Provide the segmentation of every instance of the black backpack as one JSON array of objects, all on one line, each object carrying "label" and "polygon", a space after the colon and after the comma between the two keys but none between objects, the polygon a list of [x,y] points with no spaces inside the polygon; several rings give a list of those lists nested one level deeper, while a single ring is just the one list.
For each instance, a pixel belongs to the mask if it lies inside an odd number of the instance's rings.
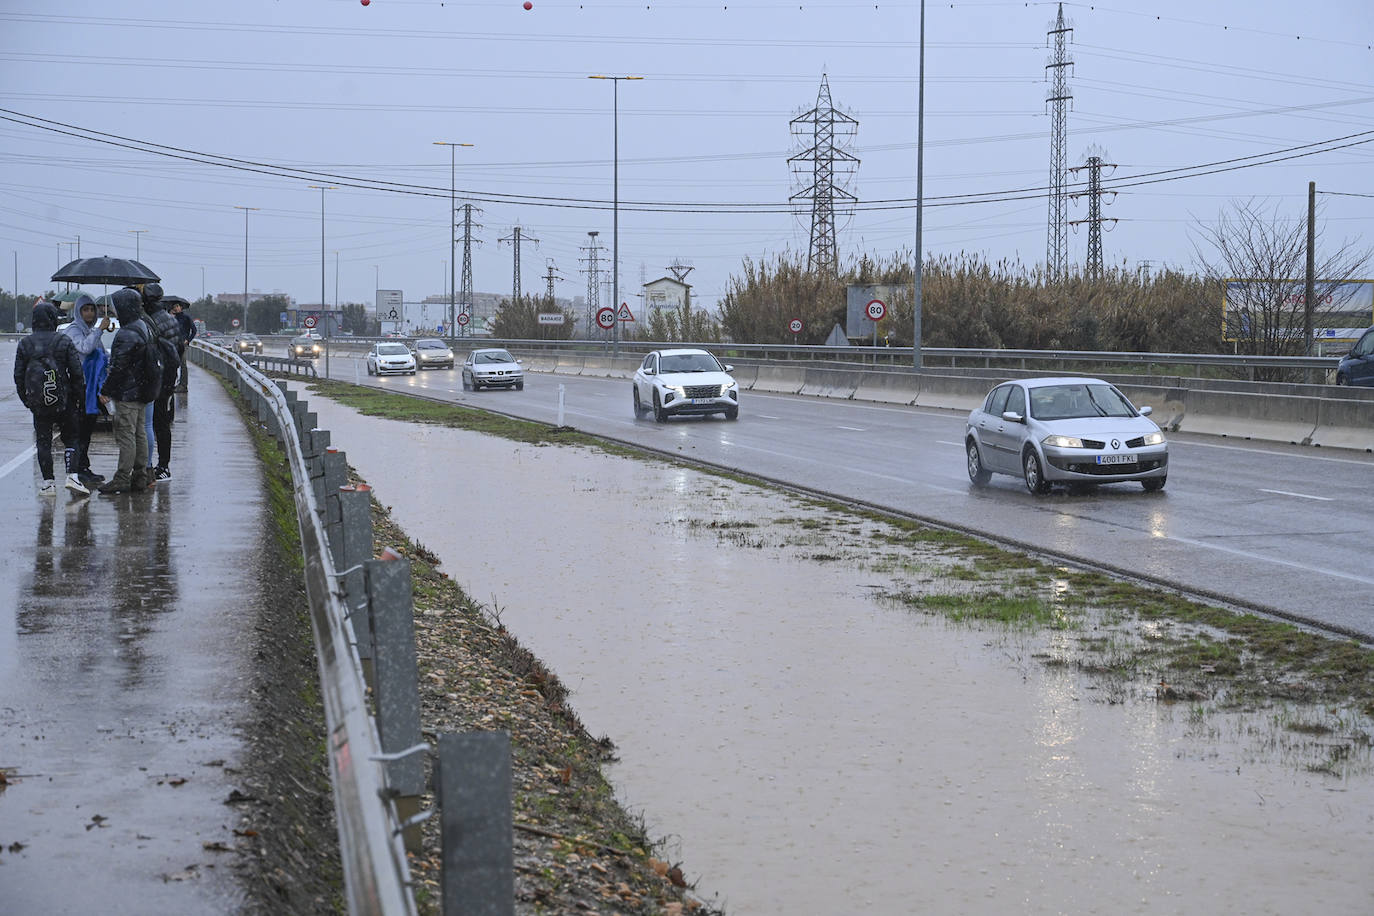
[{"label": "black backpack", "polygon": [[65,411],[67,404],[67,384],[65,378],[60,377],[58,365],[50,346],[45,353],[36,354],[29,360],[25,370],[25,401],[30,410],[37,414],[48,416],[59,416]]},{"label": "black backpack", "polygon": [[138,378],[139,387],[138,398],[140,403],[148,403],[156,400],[162,390],[164,381],[164,359],[159,340],[155,338],[145,325],[141,330],[143,341],[143,351]]}]

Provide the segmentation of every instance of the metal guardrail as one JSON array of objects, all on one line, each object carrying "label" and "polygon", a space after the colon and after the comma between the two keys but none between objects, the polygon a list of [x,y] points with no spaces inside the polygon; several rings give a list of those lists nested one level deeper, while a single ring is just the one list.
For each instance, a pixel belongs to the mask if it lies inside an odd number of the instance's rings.
[{"label": "metal guardrail", "polygon": [[402,825],[388,789],[382,743],[369,709],[353,623],[339,588],[340,573],[335,570],[292,407],[282,389],[243,359],[221,347],[196,341],[188,348],[197,363],[234,381],[241,392],[251,395],[272,432],[282,444],[290,466],[305,569],[305,580],[318,659],[327,731],[327,743],[348,913],[382,916],[408,916],[416,912],[402,837]]}]

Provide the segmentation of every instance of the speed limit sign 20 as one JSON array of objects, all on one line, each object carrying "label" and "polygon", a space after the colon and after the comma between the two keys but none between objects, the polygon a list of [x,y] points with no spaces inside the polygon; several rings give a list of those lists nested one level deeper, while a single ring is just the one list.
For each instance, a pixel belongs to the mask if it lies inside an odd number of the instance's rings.
[{"label": "speed limit sign 20", "polygon": [[866,314],[869,319],[875,322],[880,321],[886,316],[886,307],[884,301],[875,299],[868,302],[866,308]]},{"label": "speed limit sign 20", "polygon": [[803,329],[803,324],[802,320],[798,318],[794,318],[789,323],[789,331],[794,334],[800,333]]}]

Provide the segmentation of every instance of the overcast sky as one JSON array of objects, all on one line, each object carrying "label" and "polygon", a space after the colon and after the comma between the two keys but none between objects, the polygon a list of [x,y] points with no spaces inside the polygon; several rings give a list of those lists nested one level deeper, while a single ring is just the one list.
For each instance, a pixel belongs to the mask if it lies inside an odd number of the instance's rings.
[{"label": "overcast sky", "polygon": [[[513,278],[512,228],[541,241],[521,247],[522,290],[541,293],[548,262],[556,265],[558,296],[584,295],[587,231],[598,230],[606,267],[612,237],[613,84],[590,74],[643,76],[619,85],[620,297],[634,304],[639,281],[663,276],[674,261],[690,264],[698,303],[713,307],[744,258],[807,250],[810,222],[788,215],[790,119],[813,105],[824,73],[836,104],[859,121],[850,150],[860,161],[848,189],[870,206],[841,221],[840,256],[898,253],[914,245],[918,6],[915,2],[562,2],[394,0],[248,0],[214,4],[181,0],[0,0],[0,185],[0,285],[34,293],[74,254],[140,255],[172,292],[191,298],[244,288],[244,210],[249,206],[248,286],[310,303],[320,300],[320,183],[340,186],[325,193],[325,299],[342,301],[372,301],[374,286],[403,289],[407,302],[446,291],[451,152],[436,140],[475,144],[456,151],[458,196],[483,196],[472,265],[476,291],[509,292]],[[1094,146],[1114,168],[1105,184],[1163,170],[1186,177],[1213,163],[1247,167],[1122,189],[1102,210],[1120,221],[1103,238],[1108,263],[1191,265],[1193,226],[1233,201],[1259,197],[1302,219],[1309,180],[1317,182],[1328,238],[1374,240],[1374,5],[1367,0],[1300,3],[1121,1],[1111,5],[1064,3],[1074,62],[1066,157],[1077,166]],[[1038,265],[1045,256],[1050,135],[1045,68],[1054,3],[932,3],[927,12],[924,248],[935,255],[964,251]],[[1084,226],[1070,236],[1069,261],[1082,263],[1088,240]],[[1069,206],[1069,220],[1087,216],[1082,200]],[[337,176],[274,174],[286,168]]]}]

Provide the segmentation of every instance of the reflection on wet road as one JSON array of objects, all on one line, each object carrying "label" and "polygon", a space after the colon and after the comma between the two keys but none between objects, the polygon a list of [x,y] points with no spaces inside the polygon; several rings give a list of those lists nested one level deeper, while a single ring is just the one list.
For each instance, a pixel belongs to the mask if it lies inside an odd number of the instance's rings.
[{"label": "reflection on wet road", "polygon": [[1044,666],[1031,657],[1053,638],[955,627],[872,601],[872,588],[902,573],[807,557],[836,551],[831,539],[785,548],[777,519],[819,513],[790,499],[685,469],[362,417],[317,396],[310,406],[407,533],[440,556],[445,571],[480,601],[499,604],[503,622],[563,679],[588,730],[614,739],[622,761],[610,770],[620,798],[646,815],[651,836],[664,836],[705,895],[719,895],[730,913],[1158,913],[1220,908],[1235,912],[1359,912],[1374,893],[1366,852],[1374,846],[1374,780],[1367,771],[1343,781],[1309,772],[1292,756],[1256,745],[1268,718],[1210,713],[1197,722],[1186,705],[1109,699],[1070,669]]},{"label": "reflection on wet road", "polygon": [[[248,606],[257,592],[254,558],[259,552],[263,506],[260,472],[236,411],[213,379],[195,369],[173,427],[173,480],[142,496],[38,497],[33,458],[0,477],[4,550],[0,552],[0,765],[18,774],[0,796],[0,909],[3,913],[223,913],[243,902],[225,855],[204,844],[235,845],[236,812],[223,803],[234,786],[233,769],[241,752],[237,721],[248,705]],[[33,444],[28,414],[12,395],[0,401],[0,460]],[[111,474],[116,454],[109,432],[95,433],[91,461],[97,470]],[[9,377],[12,344],[0,359],[0,377]]]}]

